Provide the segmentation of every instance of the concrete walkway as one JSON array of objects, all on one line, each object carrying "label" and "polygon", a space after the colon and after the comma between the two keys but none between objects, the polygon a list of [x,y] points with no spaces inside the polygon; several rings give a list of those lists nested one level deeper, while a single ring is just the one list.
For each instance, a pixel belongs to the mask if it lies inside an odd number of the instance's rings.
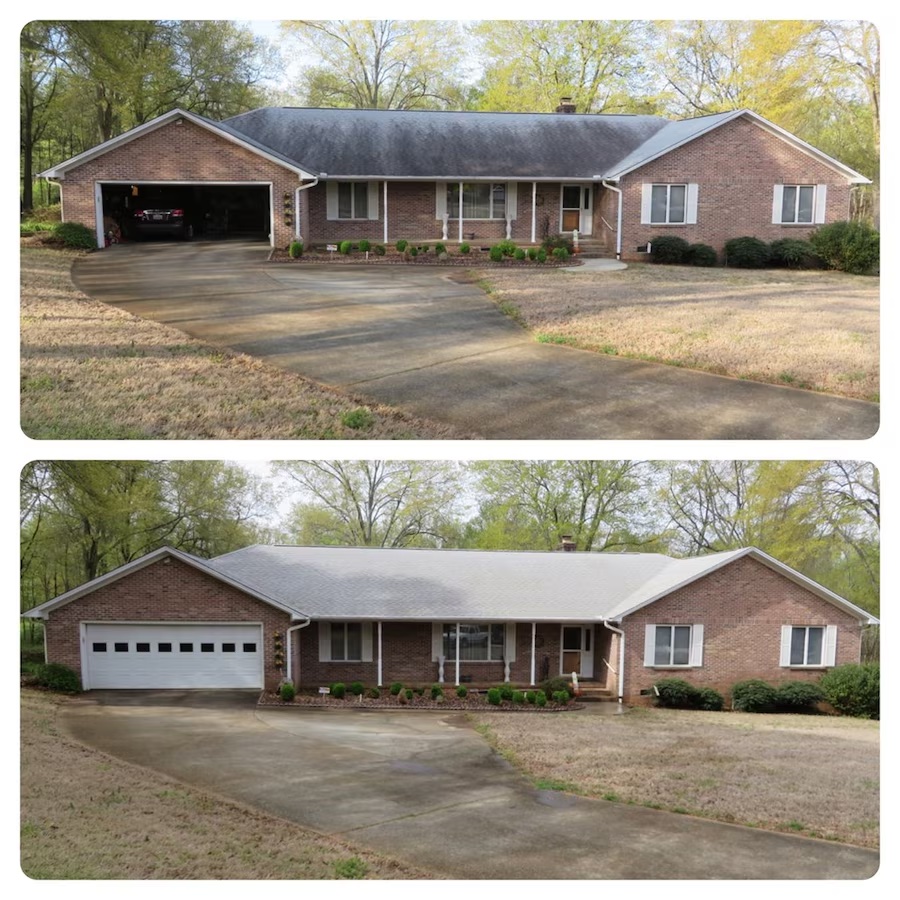
[{"label": "concrete walkway", "polygon": [[878,405],[777,386],[754,383],[536,342],[533,336],[501,313],[476,285],[457,283],[461,271],[417,266],[266,264],[267,247],[257,244],[173,244],[122,245],[79,259],[74,268],[74,281],[83,292],[146,318],[169,324],[211,344],[227,346],[324,383],[345,387],[384,403],[492,439],[859,439],[874,435],[879,423]]},{"label": "concrete walkway", "polygon": [[878,869],[877,852],[536,789],[492,751],[461,714],[255,708],[254,692],[94,692],[65,705],[62,726],[78,740],[114,755],[323,832],[332,834],[453,879],[863,879]]}]

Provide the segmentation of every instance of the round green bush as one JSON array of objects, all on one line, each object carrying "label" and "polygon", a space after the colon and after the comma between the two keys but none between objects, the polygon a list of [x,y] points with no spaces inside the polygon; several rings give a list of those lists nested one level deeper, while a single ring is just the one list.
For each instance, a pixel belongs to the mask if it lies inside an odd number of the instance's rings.
[{"label": "round green bush", "polygon": [[411,689],[406,689],[404,693],[405,698],[408,700],[412,700],[414,695],[414,691]]},{"label": "round green bush", "polygon": [[415,247],[409,247],[408,250],[409,255],[414,258],[417,257],[419,250]]},{"label": "round green bush", "polygon": [[439,256],[447,253],[447,249],[445,244],[441,242],[436,243],[434,248],[435,254]]},{"label": "round green bush", "polygon": [[288,252],[290,257],[295,259],[301,257],[303,253],[304,247],[303,243],[299,241],[293,241],[289,246]]},{"label": "round green bush", "polygon": [[656,699],[657,705],[661,707],[687,709],[697,708],[699,704],[699,692],[697,688],[683,679],[673,678],[664,678],[654,684],[657,692]]},{"label": "round green bush", "polygon": [[80,693],[82,689],[80,679],[77,673],[67,666],[56,663],[47,663],[39,666],[36,672],[36,680],[38,684],[50,690],[63,693]]},{"label": "round green bush", "polygon": [[724,709],[724,697],[717,691],[712,688],[704,687],[697,690],[697,707],[702,710],[715,711],[720,711]]},{"label": "round green bush", "polygon": [[403,688],[402,683],[396,682],[391,684],[390,689],[391,695],[395,696],[399,695]]},{"label": "round green bush", "polygon": [[471,248],[469,244],[464,242],[459,245],[459,252],[464,255],[469,253]]},{"label": "round green bush", "polygon": [[527,256],[526,250],[522,248],[517,248],[514,252],[514,258],[517,260],[526,260]]},{"label": "round green bush", "polygon": [[535,699],[535,706],[542,707],[546,706],[547,701],[547,697],[545,693],[541,690],[536,692]]},{"label": "round green bush", "polygon": [[65,222],[54,225],[53,232],[54,239],[62,243],[67,247],[75,249],[97,249],[97,235],[90,229],[80,223],[72,222]]},{"label": "round green bush", "polygon": [[512,257],[516,249],[516,245],[512,240],[504,239],[499,242],[496,246],[499,247],[504,257]]},{"label": "round green bush", "polygon": [[567,250],[570,254],[574,252],[574,244],[570,237],[559,234],[553,234],[544,238],[541,243],[541,248],[545,250],[548,254],[554,250],[563,247]]},{"label": "round green bush", "polygon": [[467,697],[468,692],[468,688],[464,685],[460,684],[462,685],[457,686],[456,690],[456,694],[459,698],[463,699]]},{"label": "round green bush", "polygon": [[855,274],[869,274],[878,268],[880,260],[879,251],[879,232],[868,225],[860,222],[841,221],[822,226],[814,231],[809,237],[809,241],[817,255],[822,259],[828,268]]},{"label": "round green bush", "polygon": [[553,250],[553,256],[558,260],[563,261],[569,258],[570,252],[564,247],[559,247]]},{"label": "round green bush", "polygon": [[732,688],[732,708],[739,711],[755,713],[774,711],[776,705],[777,692],[773,686],[763,681],[756,679],[749,679],[735,684]]},{"label": "round green bush", "polygon": [[783,683],[776,688],[776,706],[779,711],[790,712],[810,712],[815,711],[816,704],[825,699],[825,694],[821,687],[816,683],[804,681],[792,681]]},{"label": "round green bush", "polygon": [[344,698],[346,693],[346,685],[343,683],[333,683],[330,687],[331,696],[340,699]]},{"label": "round green bush", "polygon": [[435,700],[439,697],[443,697],[444,693],[442,687],[438,684],[433,684],[430,689],[431,700]]},{"label": "round green bush", "polygon": [[354,695],[359,696],[363,694],[365,690],[364,684],[358,681],[355,681],[350,684],[349,691]]},{"label": "round green bush", "polygon": [[568,704],[571,699],[568,690],[561,690],[553,693],[552,698],[554,702],[564,705]]},{"label": "round green bush", "polygon": [[650,240],[650,258],[653,263],[662,264],[682,264],[686,261],[690,246],[688,242],[679,236],[671,235],[661,235]]},{"label": "round green bush", "polygon": [[371,241],[364,239],[359,241],[358,248],[361,252],[368,252],[371,248]]},{"label": "round green bush", "polygon": [[525,693],[517,690],[513,692],[512,697],[512,702],[515,704],[523,704],[525,701]]},{"label": "round green bush", "polygon": [[496,688],[490,688],[487,693],[487,697],[488,703],[495,706],[499,706],[502,701],[500,690]]},{"label": "round green bush", "polygon": [[541,683],[541,688],[547,696],[552,696],[556,691],[565,690],[572,696],[574,695],[574,689],[568,676],[559,675],[549,678]]},{"label": "round green bush", "polygon": [[339,253],[343,255],[348,255],[351,251],[353,246],[351,241],[344,241],[339,244]]},{"label": "round green bush", "polygon": [[819,683],[829,703],[840,713],[851,716],[874,719],[880,719],[880,663],[848,664],[839,666],[822,676]]},{"label": "round green bush", "polygon": [[530,704],[534,704],[536,700],[536,691],[526,691],[525,696],[526,701]]},{"label": "round green bush", "polygon": [[545,263],[547,259],[547,252],[543,247],[537,251],[536,259],[538,263]]},{"label": "round green bush", "polygon": [[381,695],[381,691],[376,685],[366,691],[366,697],[373,699],[379,699]]},{"label": "round green bush", "polygon": [[512,701],[513,689],[509,684],[505,683],[497,686],[497,690],[499,691],[501,698],[505,701]]},{"label": "round green bush", "polygon": [[818,256],[810,243],[799,239],[786,238],[773,241],[770,245],[770,259],[772,265],[791,268],[811,268],[819,263]]},{"label": "round green bush", "polygon": [[375,255],[380,257],[386,255],[386,249],[384,245],[380,244],[376,244],[373,248]]},{"label": "round green bush", "polygon": [[713,267],[717,265],[718,260],[718,256],[715,249],[709,245],[701,243],[689,244],[685,260],[690,265],[701,267]]},{"label": "round green bush", "polygon": [[403,253],[407,249],[408,245],[408,241],[402,239],[397,241],[395,245],[398,252]]},{"label": "round green bush", "polygon": [[538,253],[537,249],[533,247],[527,249],[527,255],[528,259],[532,261],[536,260]]},{"label": "round green bush", "polygon": [[725,264],[730,267],[751,268],[763,268],[770,264],[770,253],[769,246],[763,241],[754,237],[746,236],[729,240],[725,244]]},{"label": "round green bush", "polygon": [[502,250],[499,245],[495,245],[490,248],[489,254],[491,261],[498,262],[502,261],[504,255]]},{"label": "round green bush", "polygon": [[296,695],[296,690],[293,684],[289,682],[286,682],[281,685],[279,692],[281,700],[287,702],[293,701]]}]

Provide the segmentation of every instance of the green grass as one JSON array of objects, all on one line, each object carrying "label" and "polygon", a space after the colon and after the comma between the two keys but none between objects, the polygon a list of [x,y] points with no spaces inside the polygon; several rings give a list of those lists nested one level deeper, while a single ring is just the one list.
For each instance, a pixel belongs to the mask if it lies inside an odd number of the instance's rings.
[{"label": "green grass", "polygon": [[578,786],[570,782],[554,779],[539,778],[534,780],[535,787],[540,790],[546,790],[575,793],[579,792]]}]

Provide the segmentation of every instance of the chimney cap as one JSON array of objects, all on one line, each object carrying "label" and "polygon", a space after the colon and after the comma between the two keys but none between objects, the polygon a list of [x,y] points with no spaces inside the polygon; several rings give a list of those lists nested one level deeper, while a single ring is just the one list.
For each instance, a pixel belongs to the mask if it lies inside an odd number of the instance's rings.
[{"label": "chimney cap", "polygon": [[564,96],[560,98],[560,102],[556,109],[556,113],[570,114],[574,114],[577,108],[571,96]]}]

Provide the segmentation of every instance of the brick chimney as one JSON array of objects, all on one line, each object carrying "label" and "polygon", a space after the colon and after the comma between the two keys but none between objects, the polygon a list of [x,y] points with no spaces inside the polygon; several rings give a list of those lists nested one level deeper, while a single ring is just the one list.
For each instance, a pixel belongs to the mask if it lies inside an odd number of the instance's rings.
[{"label": "brick chimney", "polygon": [[571,97],[566,96],[561,98],[560,103],[556,109],[556,113],[563,114],[572,114],[576,113],[576,106]]},{"label": "brick chimney", "polygon": [[560,542],[560,550],[567,552],[574,552],[576,549],[576,542],[571,534],[562,534]]}]

